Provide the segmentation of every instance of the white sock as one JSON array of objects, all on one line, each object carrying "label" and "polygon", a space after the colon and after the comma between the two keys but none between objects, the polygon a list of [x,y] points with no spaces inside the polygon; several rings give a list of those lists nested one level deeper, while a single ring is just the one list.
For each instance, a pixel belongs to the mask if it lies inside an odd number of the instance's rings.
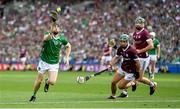
[{"label": "white sock", "polygon": [[134,83],[132,80],[131,85],[135,85],[135,81]]},{"label": "white sock", "polygon": [[154,83],[152,82],[150,82],[150,87],[153,87],[154,85]]},{"label": "white sock", "polygon": [[152,74],[151,68],[151,64],[149,67],[149,73]]},{"label": "white sock", "polygon": [[152,74],[151,70],[149,70],[149,73]]},{"label": "white sock", "polygon": [[126,95],[128,94],[127,89],[123,89],[122,93]]},{"label": "white sock", "polygon": [[111,96],[116,98],[116,95],[113,95]]},{"label": "white sock", "polygon": [[153,76],[155,73],[156,72],[152,72]]}]

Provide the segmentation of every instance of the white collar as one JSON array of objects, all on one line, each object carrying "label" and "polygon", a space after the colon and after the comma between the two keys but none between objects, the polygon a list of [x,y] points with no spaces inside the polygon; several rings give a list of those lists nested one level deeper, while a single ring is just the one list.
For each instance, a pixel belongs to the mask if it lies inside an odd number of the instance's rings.
[{"label": "white collar", "polygon": [[54,34],[52,38],[54,39],[58,39],[59,35],[59,32],[56,36],[56,38]]},{"label": "white collar", "polygon": [[124,49],[122,50],[125,51],[129,48],[130,44],[128,43],[127,47]]},{"label": "white collar", "polygon": [[142,28],[139,32],[136,33],[138,34],[144,30],[146,28]]}]

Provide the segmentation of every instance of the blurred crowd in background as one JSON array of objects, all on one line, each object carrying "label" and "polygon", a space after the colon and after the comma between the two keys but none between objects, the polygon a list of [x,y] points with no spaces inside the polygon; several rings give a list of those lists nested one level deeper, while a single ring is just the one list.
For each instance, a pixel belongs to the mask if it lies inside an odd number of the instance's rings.
[{"label": "blurred crowd in background", "polygon": [[0,2],[1,6],[0,31],[0,63],[8,63],[19,62],[19,58],[20,50],[24,48],[28,51],[28,62],[34,63],[38,60],[42,44],[42,38],[45,31],[49,31],[51,23],[50,24],[49,13],[58,6],[62,6],[62,12],[59,17],[58,24],[64,29],[64,33],[72,45],[71,62],[81,63],[82,62],[98,62],[102,54],[102,47],[103,43],[110,39],[114,38],[117,39],[120,34],[125,33],[131,36],[134,31],[134,21],[137,16],[143,16],[146,20],[146,26],[150,31],[154,31],[156,34],[156,38],[160,40],[161,46],[161,58],[158,63],[180,63],[180,48],[179,44],[180,30],[180,0],[96,0],[92,1],[82,0],[78,0],[74,3],[73,0],[36,0],[18,0],[10,1],[5,4]]}]

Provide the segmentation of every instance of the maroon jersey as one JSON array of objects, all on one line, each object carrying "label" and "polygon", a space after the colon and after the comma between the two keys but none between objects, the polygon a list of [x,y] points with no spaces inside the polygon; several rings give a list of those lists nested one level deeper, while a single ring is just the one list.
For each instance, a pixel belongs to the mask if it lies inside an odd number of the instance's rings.
[{"label": "maroon jersey", "polygon": [[[147,29],[143,28],[140,32],[134,32],[133,37],[136,49],[142,49],[148,46],[148,44],[146,40],[150,39],[149,33]],[[148,57],[148,53],[147,52],[143,52],[143,53],[138,54],[139,57],[144,58]]]},{"label": "maroon jersey", "polygon": [[125,49],[124,49],[121,47],[120,46],[117,50],[117,56],[122,56],[123,57],[123,61],[121,65],[121,68],[128,73],[134,73],[136,71],[136,67],[135,62],[136,64],[135,60],[138,59],[137,52],[135,48],[130,45],[131,46],[129,46]]},{"label": "maroon jersey", "polygon": [[110,56],[111,54],[110,53],[106,54],[105,53],[110,51],[110,46],[106,43],[105,45],[104,43],[103,50],[103,55],[106,56]]},{"label": "maroon jersey", "polygon": [[25,57],[26,57],[27,52],[26,49],[21,49],[20,52],[20,58]]}]

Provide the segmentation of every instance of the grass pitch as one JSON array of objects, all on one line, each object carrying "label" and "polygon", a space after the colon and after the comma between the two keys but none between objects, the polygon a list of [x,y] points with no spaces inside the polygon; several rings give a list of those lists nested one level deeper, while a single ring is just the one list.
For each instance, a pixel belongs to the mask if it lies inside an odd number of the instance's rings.
[{"label": "grass pitch", "polygon": [[[111,81],[113,76],[110,76],[106,73],[105,73],[90,80],[84,84],[78,84],[76,81],[76,77],[80,75],[87,75],[87,73],[79,72],[60,72],[59,74],[57,83],[53,86],[50,86],[49,93],[44,93],[43,90],[44,84],[44,80],[39,91],[37,94],[37,99],[35,103],[28,102],[32,94],[33,87],[34,81],[37,75],[37,72],[25,71],[27,72],[15,71],[0,71],[0,108],[140,108],[138,107],[145,108],[180,108],[180,74],[156,74],[155,80],[158,84],[157,90],[155,94],[151,96],[149,94],[149,87],[143,84],[139,84],[137,88],[136,92],[132,92],[129,88],[129,98],[121,98],[113,100],[108,100],[107,97],[111,94],[110,87]],[[119,95],[121,91],[117,90],[117,95]]]}]

